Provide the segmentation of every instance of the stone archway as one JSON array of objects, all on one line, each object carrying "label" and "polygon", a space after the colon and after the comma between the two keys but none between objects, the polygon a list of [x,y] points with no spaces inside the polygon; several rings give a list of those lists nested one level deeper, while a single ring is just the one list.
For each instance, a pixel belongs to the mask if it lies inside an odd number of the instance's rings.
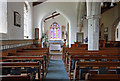
[{"label": "stone archway", "polygon": [[[69,38],[70,35],[70,31],[69,33],[70,27],[68,27],[69,25],[67,24],[71,22],[69,20],[61,11],[57,10],[54,10],[52,11],[43,17],[41,21],[41,25],[42,33],[46,33],[46,31],[43,31],[46,29],[42,27],[46,27],[45,26],[44,22],[45,18],[51,16],[49,15],[53,13],[51,12],[55,12],[60,13],[61,16],[63,16],[63,18],[67,21],[65,25],[58,24],[60,25],[60,30],[62,33],[62,26],[66,26],[65,29],[66,33],[65,31],[64,33],[68,38],[66,38],[66,40],[69,47],[70,39],[69,41],[70,36]],[[55,21],[51,22],[51,23],[49,26],[50,29],[50,26],[53,22],[57,22]],[[62,39],[62,35],[60,35],[60,39]],[[49,34],[49,30],[47,31],[48,33]],[[58,21],[57,23],[59,23]],[[49,37],[49,35],[47,36]],[[53,17],[53,19],[54,19],[54,18]],[[46,22],[47,22],[47,21],[46,20]]]},{"label": "stone archway", "polygon": [[111,33],[112,31],[111,36],[111,40],[114,41],[115,41],[115,37],[116,29],[119,23],[120,19],[120,17],[118,17],[114,22],[112,26]]}]

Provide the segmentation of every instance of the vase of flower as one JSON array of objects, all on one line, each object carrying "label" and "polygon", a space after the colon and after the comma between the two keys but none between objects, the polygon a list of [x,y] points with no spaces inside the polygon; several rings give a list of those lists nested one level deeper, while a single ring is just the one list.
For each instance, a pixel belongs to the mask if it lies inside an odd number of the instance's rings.
[{"label": "vase of flower", "polygon": [[85,43],[88,43],[88,37],[87,37],[84,39]]}]

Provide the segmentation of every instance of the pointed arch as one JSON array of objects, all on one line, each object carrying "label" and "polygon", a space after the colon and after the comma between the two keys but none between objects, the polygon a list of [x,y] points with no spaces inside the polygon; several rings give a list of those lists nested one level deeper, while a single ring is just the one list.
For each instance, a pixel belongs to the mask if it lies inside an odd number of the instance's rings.
[{"label": "pointed arch", "polygon": [[[66,27],[67,31],[70,31],[67,33],[68,41],[67,43],[70,48],[71,46],[71,32],[70,34],[71,30],[71,21],[69,20],[72,20],[68,18],[70,17],[58,9],[54,9],[49,11],[45,14],[44,15],[39,21],[40,23],[39,22],[40,28],[39,32],[40,31],[41,32],[39,36],[40,36],[41,39],[42,34],[45,33],[44,30],[45,29],[44,26],[44,19],[51,14],[52,14],[52,12],[56,11],[62,15],[67,21],[66,25],[68,26],[68,28]],[[61,34],[60,37],[61,39]],[[49,35],[49,37],[50,37],[50,36]]]}]

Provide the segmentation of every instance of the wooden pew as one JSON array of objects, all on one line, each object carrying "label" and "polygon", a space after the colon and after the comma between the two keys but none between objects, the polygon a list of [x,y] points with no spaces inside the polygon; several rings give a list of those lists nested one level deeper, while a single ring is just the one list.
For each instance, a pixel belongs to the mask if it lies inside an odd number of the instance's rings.
[{"label": "wooden pew", "polygon": [[71,48],[81,48],[88,49],[88,44],[83,44],[79,42],[75,42],[75,44],[71,44]]},{"label": "wooden pew", "polygon": [[98,56],[105,55],[109,56],[107,55],[112,56],[116,56],[120,55],[120,53],[118,52],[94,52],[96,51],[91,52],[87,51],[89,52],[71,52],[73,53],[69,52],[68,54],[69,56],[72,55],[79,55],[83,56],[87,55],[91,56],[95,55]]},{"label": "wooden pew", "polygon": [[22,67],[20,68],[27,67],[36,67],[38,71],[38,78],[39,80],[42,79],[41,74],[41,66],[40,62],[27,62],[29,63],[25,62],[0,62],[0,63],[2,66],[2,68],[7,68],[12,67],[10,68]]},{"label": "wooden pew", "polygon": [[92,60],[101,61],[103,59],[107,59],[107,61],[118,60],[119,61],[120,60],[120,56],[76,56],[74,55],[70,57],[70,60],[82,60],[80,59],[88,60]]},{"label": "wooden pew", "polygon": [[22,49],[21,51],[16,51],[19,52],[34,52],[32,51],[37,52],[44,52],[49,53],[49,49],[47,48],[30,48],[26,49]]},{"label": "wooden pew", "polygon": [[[88,49],[88,44],[83,44],[79,42],[74,42],[76,43],[71,45],[74,45],[73,48],[76,47],[86,47],[84,48]],[[105,48],[105,40],[99,40],[99,48]]]},{"label": "wooden pew", "polygon": [[16,53],[9,53],[8,56],[44,56],[48,57],[49,55],[45,52],[46,53],[34,52],[18,52]]},{"label": "wooden pew", "polygon": [[80,62],[76,61],[75,65],[74,76],[75,81],[76,80],[80,79],[79,78],[78,79],[79,73],[78,69],[81,67],[108,67],[108,68],[112,67],[116,67],[116,68],[120,66],[120,62]]},{"label": "wooden pew", "polygon": [[[76,60],[85,59],[83,60],[87,59],[85,60],[95,59],[99,60],[104,59],[105,59],[105,58],[109,60],[109,61],[113,59],[114,60],[120,60],[120,51],[119,53],[120,50],[117,49],[116,51],[110,50],[112,51],[108,50],[103,50],[95,51],[81,50],[75,51],[77,50],[70,52],[69,51],[66,55],[65,61],[65,65],[68,65],[69,67],[68,71],[70,72],[70,78],[71,76],[71,68],[72,64],[71,63],[73,62],[71,62],[73,58],[70,57],[78,57],[73,60]],[[104,56],[108,56],[106,57]],[[109,59],[108,57],[109,56]]]},{"label": "wooden pew", "polygon": [[36,52],[18,52],[16,53],[10,53],[7,55],[12,56],[45,56],[47,62],[46,62],[48,66],[50,56],[49,55],[49,54],[45,52],[46,53]]},{"label": "wooden pew", "polygon": [[[120,48],[114,48],[116,47],[112,48],[106,48],[101,50],[95,51],[83,50],[82,50],[78,48],[73,48],[75,49],[71,48],[72,49],[68,48],[65,48],[64,46],[63,53],[62,57],[65,64],[66,62],[67,54],[69,53],[73,53],[74,51],[74,53],[87,52],[102,52],[100,53],[107,52],[112,52],[112,53],[116,52],[120,53]],[[113,52],[113,50],[114,50],[114,51]]]},{"label": "wooden pew", "polygon": [[[73,51],[88,51],[88,50],[81,48],[72,48],[64,47],[63,49],[63,53]],[[106,48],[102,49],[104,48],[100,49],[100,51],[104,50],[102,51],[107,50],[111,50],[111,49],[115,51],[115,50],[119,50],[120,53],[120,48],[114,47],[110,47],[108,48],[107,46]]]},{"label": "wooden pew", "polygon": [[87,50],[84,48],[73,48],[63,47],[63,53],[62,58],[65,63],[66,54],[70,51],[75,51],[80,50],[78,51],[83,50]]},{"label": "wooden pew", "polygon": [[77,46],[75,44],[71,44],[71,48],[75,48]]},{"label": "wooden pew", "polygon": [[46,74],[45,74],[47,70],[47,69],[46,65],[47,67],[46,62],[46,58],[43,56],[38,56],[40,57],[36,56],[38,57],[32,56],[26,56],[28,57],[24,56],[18,56],[20,57],[16,56],[5,56],[7,57],[2,57],[2,60],[5,62],[12,62],[16,61],[14,62],[18,61],[25,62],[26,60],[29,61],[27,60],[34,61],[40,61],[40,62],[42,66],[41,68],[42,72],[42,77],[44,78]]},{"label": "wooden pew", "polygon": [[16,56],[4,56],[6,57],[2,57],[3,62],[7,61],[11,61],[14,60],[12,61],[19,60],[44,60],[43,57],[44,56],[38,56],[40,57],[36,56],[38,57],[34,56],[26,56],[28,57],[24,56],[18,56],[20,57]]},{"label": "wooden pew", "polygon": [[68,60],[69,56],[74,55],[112,55],[116,56],[120,55],[120,49],[117,49],[113,51],[113,49],[109,49],[111,50],[103,50],[95,51],[81,50],[75,51],[77,50],[73,50],[69,52],[70,51],[67,52],[64,58],[64,62],[67,64],[68,64]]},{"label": "wooden pew", "polygon": [[[30,50],[31,49],[27,50],[26,48],[25,50],[20,50],[19,52],[16,52],[16,53],[8,53],[9,56],[16,56],[17,59],[14,58],[14,62],[15,60],[19,60],[19,57],[21,60],[25,60],[25,59],[28,60],[31,59],[31,60],[34,60],[32,58],[33,58],[37,60],[38,57],[42,56],[44,58],[44,61],[42,61],[43,63],[41,64],[46,65],[43,67],[44,68],[42,73],[43,73],[43,76],[45,76],[46,75],[46,71],[47,71],[48,65],[49,64],[49,58],[50,57],[49,54],[47,50],[44,50],[42,51],[42,50]],[[22,56],[25,56],[24,58]],[[29,57],[32,56],[31,58]],[[13,58],[13,57],[10,57]],[[37,57],[35,58],[35,57]],[[34,56],[34,57],[33,57]],[[13,59],[12,59],[13,60]],[[39,60],[40,60],[40,59]],[[45,61],[45,62],[44,62]]]},{"label": "wooden pew", "polygon": [[[92,58],[92,59],[96,57],[92,57],[94,56],[98,56],[95,58],[99,58],[97,60],[105,59],[106,58],[109,56],[108,60],[111,61],[112,59],[115,60],[119,60],[120,59],[119,55],[120,57],[120,48],[113,47],[111,48],[102,48],[101,50],[97,51],[89,51],[84,49],[74,48],[70,48],[64,47],[63,50],[63,60],[66,66],[67,65],[72,66],[69,64],[72,64],[67,62],[70,60],[69,57],[71,58],[71,56],[78,55],[80,55],[80,58],[79,57],[75,59],[78,60],[79,60],[81,57],[81,59],[85,59],[88,60]],[[107,57],[103,57],[102,59],[102,56],[107,56]],[[90,57],[85,57],[86,55]],[[70,70],[70,67],[69,68]]]},{"label": "wooden pew", "polygon": [[[112,51],[110,52],[116,51],[120,52],[120,48],[106,48],[104,49],[96,50],[97,53],[97,51],[103,52],[106,51],[107,52]],[[69,52],[83,52],[88,51],[92,51],[92,50],[88,50],[80,49],[74,49],[76,48],[67,50],[65,51]],[[94,51],[95,51],[94,49],[93,52]]]},{"label": "wooden pew", "polygon": [[32,75],[30,74],[26,75],[8,75],[10,76],[4,75],[0,75],[0,80],[5,81],[32,81]]},{"label": "wooden pew", "polygon": [[38,48],[33,48],[21,49],[24,50],[49,50],[49,48],[45,48],[37,47]]},{"label": "wooden pew", "polygon": [[13,48],[5,50],[1,50],[3,51],[0,53],[2,56],[8,56],[8,53],[16,53],[17,51],[21,51],[22,49],[26,49],[30,48],[30,45],[26,45],[28,46],[24,46]]},{"label": "wooden pew", "polygon": [[[10,62],[18,61],[31,60],[35,59],[33,60],[42,60],[42,66],[43,70],[40,74],[42,73],[43,76],[41,77],[43,78],[45,73],[47,70],[48,65],[49,61],[49,48],[39,48],[41,47],[33,48],[29,46],[29,47],[24,46],[26,47],[23,47],[17,48],[6,50],[8,51],[4,50],[6,51],[2,51],[2,53],[3,57],[2,55],[3,61],[12,61]],[[44,62],[43,60],[44,58]]]},{"label": "wooden pew", "polygon": [[[120,48],[105,48],[103,49],[98,50],[94,51],[93,49],[93,52],[116,52],[116,51],[120,52]],[[76,48],[72,49],[68,49],[64,51],[68,53],[69,52],[92,52],[92,50],[87,50],[81,49],[83,50]]]},{"label": "wooden pew", "polygon": [[120,54],[119,52],[110,52],[112,53],[108,52],[99,52],[93,51],[90,51],[86,52],[74,52],[70,53],[72,52],[67,53],[65,59],[65,63],[68,64],[69,58],[69,57],[75,55],[84,56],[88,55],[86,56],[119,56]]},{"label": "wooden pew", "polygon": [[24,56],[18,56],[20,57],[16,56],[5,56],[7,57],[2,57],[2,61],[0,62],[9,62],[20,61],[31,60],[29,61],[37,60],[41,61],[44,65],[45,69],[46,67],[46,58],[43,56],[26,56],[28,57]]},{"label": "wooden pew", "polygon": [[86,62],[84,61],[92,62],[90,61],[101,62],[102,60],[106,60],[107,62],[118,61],[120,60],[120,56],[78,56],[74,55],[70,57],[69,60],[69,70],[68,68],[70,76],[71,79],[72,67],[76,67],[72,64],[72,61],[76,62],[74,61],[79,61]]},{"label": "wooden pew", "polygon": [[106,42],[106,45],[104,46],[109,47],[120,47],[120,41],[110,41]]},{"label": "wooden pew", "polygon": [[88,80],[84,80],[87,81],[120,81],[120,74],[89,74]]},{"label": "wooden pew", "polygon": [[38,52],[45,53],[49,54],[49,48],[45,48],[37,47],[35,48],[30,48],[22,49],[23,52]]}]

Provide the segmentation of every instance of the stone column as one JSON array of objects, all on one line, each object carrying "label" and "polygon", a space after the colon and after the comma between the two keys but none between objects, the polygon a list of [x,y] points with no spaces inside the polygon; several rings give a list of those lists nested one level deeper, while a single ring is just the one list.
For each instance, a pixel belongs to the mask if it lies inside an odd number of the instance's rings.
[{"label": "stone column", "polygon": [[[87,12],[88,26],[88,50],[99,50],[99,20],[101,12],[101,9],[100,2],[87,2]],[[86,0],[88,1],[90,0]]]}]

